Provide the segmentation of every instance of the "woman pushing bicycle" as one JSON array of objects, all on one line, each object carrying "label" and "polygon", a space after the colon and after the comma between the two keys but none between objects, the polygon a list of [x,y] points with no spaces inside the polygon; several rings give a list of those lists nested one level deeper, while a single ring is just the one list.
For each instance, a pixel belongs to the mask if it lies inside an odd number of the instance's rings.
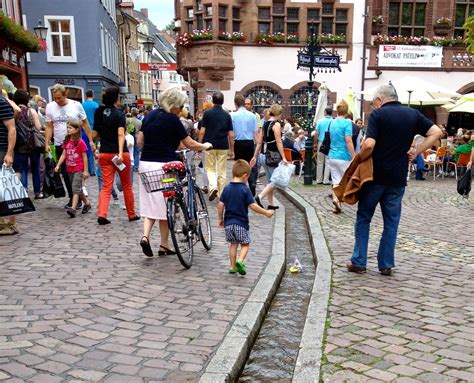
[{"label": "woman pushing bicycle", "polygon": [[[191,138],[186,132],[178,116],[184,105],[188,101],[187,96],[175,87],[170,87],[161,94],[159,100],[160,108],[152,111],[146,115],[140,132],[137,137],[138,144],[142,150],[139,167],[139,172],[144,173],[161,169],[165,163],[178,160],[176,150],[181,146],[197,151],[208,150],[213,146],[209,143],[199,143]],[[140,241],[143,252],[147,257],[152,257],[153,253],[150,243],[150,234],[155,222],[159,220],[160,238],[159,256],[176,254],[169,247],[169,229],[167,219],[167,208],[163,193],[148,193],[140,181],[139,193],[140,199],[140,214],[144,219],[144,225],[143,236]]]}]

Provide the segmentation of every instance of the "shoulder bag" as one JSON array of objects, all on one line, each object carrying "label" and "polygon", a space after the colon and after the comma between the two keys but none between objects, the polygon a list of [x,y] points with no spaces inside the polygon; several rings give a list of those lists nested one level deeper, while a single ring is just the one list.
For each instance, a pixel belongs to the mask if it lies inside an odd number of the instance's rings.
[{"label": "shoulder bag", "polygon": [[[281,156],[279,152],[277,151],[272,151],[268,149],[268,144],[271,143],[275,142],[275,140],[268,142],[266,142],[267,146],[265,150],[265,162],[267,166],[272,167],[277,167],[281,160]],[[276,121],[273,121],[269,124],[266,136],[268,139],[270,130],[272,128]]]},{"label": "shoulder bag", "polygon": [[43,152],[45,147],[45,138],[41,132],[41,131],[37,129],[33,122],[30,114],[30,110],[28,108],[28,116],[30,123],[29,125],[31,134],[31,146],[32,150],[40,152]]},{"label": "shoulder bag", "polygon": [[323,141],[319,149],[319,152],[324,153],[322,154],[328,155],[330,150],[330,128],[332,121],[331,119],[331,121],[329,124],[328,129],[325,133]]}]

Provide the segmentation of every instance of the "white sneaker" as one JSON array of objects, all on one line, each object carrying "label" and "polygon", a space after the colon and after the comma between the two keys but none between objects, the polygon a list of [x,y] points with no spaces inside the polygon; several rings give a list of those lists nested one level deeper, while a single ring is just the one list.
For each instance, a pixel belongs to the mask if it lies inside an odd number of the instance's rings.
[{"label": "white sneaker", "polygon": [[113,199],[113,204],[115,205],[119,205],[119,199],[117,198],[118,199]]},{"label": "white sneaker", "polygon": [[122,210],[126,210],[126,208],[125,204],[121,203],[120,206],[120,207]]},{"label": "white sneaker", "polygon": [[450,174],[451,177],[454,177],[455,176],[455,172],[453,171],[451,171]]},{"label": "white sneaker", "polygon": [[88,193],[86,188],[84,185],[82,188],[82,192],[86,198],[87,196],[88,198]]}]

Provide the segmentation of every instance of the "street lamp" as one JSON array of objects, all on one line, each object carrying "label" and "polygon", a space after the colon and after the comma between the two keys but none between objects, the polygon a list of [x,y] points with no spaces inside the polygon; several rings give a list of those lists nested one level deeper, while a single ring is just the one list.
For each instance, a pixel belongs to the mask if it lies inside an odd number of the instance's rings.
[{"label": "street lamp", "polygon": [[305,145],[305,161],[304,184],[307,185],[311,185],[313,180],[313,166],[312,162],[313,152],[313,142],[311,134],[312,126],[312,111],[313,107],[312,102],[312,98],[315,73],[315,69],[316,67],[318,72],[335,72],[335,70],[341,71],[340,64],[340,56],[329,51],[325,48],[321,46],[315,36],[315,32],[314,23],[312,23],[310,29],[310,34],[308,43],[306,47],[298,51],[298,60],[297,69],[304,68],[309,68],[309,79],[307,83],[309,88],[308,107],[308,138]]},{"label": "street lamp", "polygon": [[47,38],[48,28],[42,25],[42,24],[41,20],[38,20],[38,24],[37,26],[33,28],[35,35],[42,40],[44,40]]},{"label": "street lamp", "polygon": [[411,105],[411,96],[414,91],[412,90],[407,90],[408,94],[409,94],[408,97],[408,107],[412,106]]},{"label": "street lamp", "polygon": [[152,38],[148,38],[142,43],[143,45],[145,50],[150,57],[153,51],[154,45],[154,41]]}]

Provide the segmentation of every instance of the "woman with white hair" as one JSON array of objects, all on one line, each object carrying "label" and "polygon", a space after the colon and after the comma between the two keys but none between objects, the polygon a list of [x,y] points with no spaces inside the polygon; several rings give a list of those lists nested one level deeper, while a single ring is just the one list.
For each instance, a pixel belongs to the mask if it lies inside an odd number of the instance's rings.
[{"label": "woman with white hair", "polygon": [[[161,169],[164,164],[178,159],[175,152],[181,145],[196,151],[207,150],[213,147],[208,143],[201,144],[191,138],[186,131],[178,116],[187,101],[187,96],[174,86],[165,90],[160,96],[160,109],[156,109],[147,114],[143,122],[142,128],[137,137],[138,143],[142,150],[142,154],[140,159],[139,172],[143,173]],[[165,200],[162,193],[147,193],[140,181],[140,213],[144,220],[144,229],[140,244],[145,255],[149,257],[154,256],[150,244],[150,234],[155,222],[159,220],[160,238],[160,247],[157,255],[168,255],[175,254],[168,246],[169,233]]]}]

